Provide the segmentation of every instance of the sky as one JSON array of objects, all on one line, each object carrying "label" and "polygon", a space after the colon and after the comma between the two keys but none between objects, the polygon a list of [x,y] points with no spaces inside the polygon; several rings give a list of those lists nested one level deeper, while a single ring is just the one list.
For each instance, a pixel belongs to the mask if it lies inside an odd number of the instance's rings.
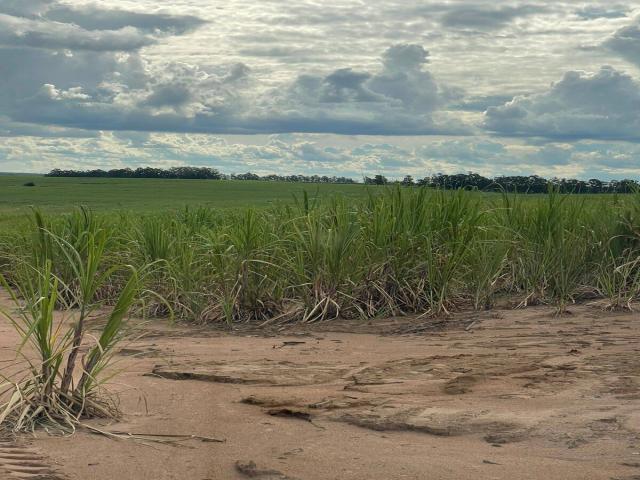
[{"label": "sky", "polygon": [[332,0],[171,0],[0,0],[0,172],[45,172],[53,168],[79,169],[190,165],[215,167],[226,173],[291,173],[352,176],[383,174],[391,178],[472,171],[485,175],[536,174],[549,177],[640,179],[640,3],[608,1]]}]

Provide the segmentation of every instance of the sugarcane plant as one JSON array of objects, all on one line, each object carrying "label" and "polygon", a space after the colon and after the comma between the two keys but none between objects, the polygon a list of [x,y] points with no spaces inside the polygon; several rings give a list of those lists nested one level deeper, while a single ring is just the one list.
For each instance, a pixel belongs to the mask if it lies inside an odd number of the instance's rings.
[{"label": "sugarcane plant", "polygon": [[[68,432],[74,430],[83,418],[96,416],[112,417],[118,414],[114,398],[103,392],[104,371],[113,359],[114,347],[122,336],[124,324],[132,307],[142,292],[142,281],[140,271],[130,266],[116,264],[106,265],[105,253],[110,238],[106,230],[99,228],[86,229],[75,236],[73,244],[48,230],[40,215],[36,213],[36,227],[40,241],[34,243],[36,251],[28,258],[17,262],[10,281],[0,274],[0,283],[9,295],[11,306],[0,308],[0,315],[12,325],[20,338],[16,360],[2,368],[0,391],[0,428],[16,431],[31,431],[40,426]],[[116,279],[122,285],[115,301],[108,310],[100,299],[100,290],[107,288]],[[98,334],[88,334],[89,321],[93,322],[103,314],[107,319],[99,328]],[[56,262],[63,262],[65,271],[71,274],[72,282],[59,277]]]}]

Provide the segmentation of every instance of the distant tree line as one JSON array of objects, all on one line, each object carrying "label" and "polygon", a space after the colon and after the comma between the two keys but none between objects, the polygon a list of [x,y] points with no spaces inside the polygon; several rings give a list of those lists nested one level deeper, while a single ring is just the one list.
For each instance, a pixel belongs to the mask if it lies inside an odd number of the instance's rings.
[{"label": "distant tree line", "polygon": [[96,169],[94,170],[68,170],[54,169],[44,176],[51,177],[71,177],[126,178],[186,179],[211,179],[215,180],[223,178],[222,174],[216,169],[207,167],[174,167],[167,169],[148,167],[141,167],[136,169],[126,168],[107,170]]},{"label": "distant tree line", "polygon": [[228,175],[220,173],[217,169],[206,167],[174,167],[167,169],[148,167],[141,167],[136,169],[127,168],[107,170],[96,169],[92,170],[68,170],[54,169],[44,176],[51,177],[76,177],[109,178],[145,178],[168,179],[204,179],[217,180],[221,179],[242,180],[275,181],[311,183],[337,183],[352,184],[357,182],[351,178],[338,176],[300,175],[277,175],[273,174],[261,176],[253,173],[235,174]]},{"label": "distant tree line", "polygon": [[364,184],[375,185],[398,184],[406,186],[424,186],[443,189],[476,189],[481,191],[496,192],[501,191],[527,193],[547,193],[550,187],[556,189],[562,193],[628,193],[640,191],[640,182],[631,179],[604,181],[596,179],[583,180],[559,178],[546,179],[537,175],[525,176],[501,176],[490,178],[473,173],[465,174],[439,174],[425,177],[416,181],[411,175],[407,175],[400,181],[390,181],[382,175],[377,175],[373,177],[364,177]]},{"label": "distant tree line", "polygon": [[353,179],[348,177],[338,176],[326,176],[312,175],[308,176],[304,175],[281,175],[271,174],[262,176],[249,172],[242,174],[236,174],[224,175],[224,179],[237,180],[247,180],[270,181],[296,182],[303,183],[321,183],[344,184],[353,184],[358,183]]},{"label": "distant tree line", "polygon": [[[384,185],[393,183],[408,186],[424,186],[445,189],[475,189],[483,191],[502,191],[528,193],[546,193],[551,186],[563,193],[628,193],[640,190],[640,182],[631,179],[604,181],[596,179],[583,180],[559,178],[547,179],[536,175],[524,176],[499,176],[490,178],[474,173],[464,174],[437,174],[416,180],[409,174],[400,181],[390,181],[384,176],[379,174],[372,177],[364,177],[363,182],[368,185]],[[55,169],[45,175],[51,177],[77,177],[191,179],[277,181],[305,183],[353,184],[358,182],[352,178],[340,176],[300,175],[281,175],[271,174],[262,176],[254,173],[232,174],[228,175],[221,173],[216,168],[204,167],[174,167],[167,169],[148,167],[142,167],[135,169],[126,168],[107,170],[67,170]]]},{"label": "distant tree line", "polygon": [[[631,179],[604,181],[596,179],[583,180],[559,178],[546,179],[537,175],[523,176],[500,176],[492,178],[488,178],[475,173],[449,175],[441,174],[426,177],[418,181],[417,185],[448,189],[468,188],[486,191],[502,191],[528,193],[546,193],[552,187],[563,193],[630,193],[636,191],[640,188],[640,183]],[[408,181],[406,176],[404,182]]]}]

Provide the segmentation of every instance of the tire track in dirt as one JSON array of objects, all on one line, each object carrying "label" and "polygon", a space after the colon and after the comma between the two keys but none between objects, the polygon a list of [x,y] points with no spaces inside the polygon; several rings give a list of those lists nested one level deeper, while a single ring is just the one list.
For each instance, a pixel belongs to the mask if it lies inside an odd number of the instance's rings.
[{"label": "tire track in dirt", "polygon": [[25,445],[9,440],[4,440],[0,439],[0,474],[1,478],[9,480],[65,480],[65,478],[52,467],[48,464],[47,459],[36,450]]}]

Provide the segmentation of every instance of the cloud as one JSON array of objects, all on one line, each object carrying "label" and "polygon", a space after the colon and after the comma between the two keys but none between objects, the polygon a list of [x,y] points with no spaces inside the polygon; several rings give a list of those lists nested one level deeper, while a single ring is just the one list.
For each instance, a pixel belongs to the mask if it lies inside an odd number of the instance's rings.
[{"label": "cloud", "polygon": [[[325,75],[302,74],[284,92],[273,96],[274,102],[267,105],[273,133],[286,131],[375,135],[379,134],[398,135],[438,134],[446,133],[457,134],[468,131],[468,127],[444,115],[435,118],[451,100],[459,98],[460,93],[455,89],[440,85],[424,67],[428,62],[429,53],[419,44],[398,44],[390,47],[383,52],[381,59],[382,68],[378,71],[361,71],[350,68],[341,68]],[[263,129],[269,132],[269,127],[264,124]]]},{"label": "cloud", "polygon": [[59,138],[17,137],[4,139],[0,146],[2,169],[12,168],[21,171],[47,171],[52,168],[107,168],[147,166],[204,165],[216,167],[227,173],[252,171],[257,173],[346,175],[355,178],[380,173],[396,178],[409,174],[420,177],[437,173],[454,173],[472,171],[487,175],[514,174],[535,174],[547,176],[576,176],[580,178],[619,178],[640,175],[640,145],[623,142],[603,142],[581,141],[570,144],[559,142],[539,146],[516,144],[485,138],[432,139],[424,137],[403,146],[375,137],[361,138],[349,145],[338,145],[334,136],[293,134],[277,135],[239,142],[208,135],[120,132],[102,132],[92,138]]},{"label": "cloud", "polygon": [[640,16],[635,19],[633,24],[624,27],[618,30],[602,44],[605,48],[619,55],[635,65],[640,67]]},{"label": "cloud", "polygon": [[65,49],[74,50],[109,51],[134,51],[157,42],[158,37],[166,35],[181,35],[203,25],[204,21],[197,17],[188,15],[153,14],[132,12],[118,9],[105,9],[93,4],[75,7],[58,3],[51,0],[32,0],[25,2],[14,0],[5,0],[0,6],[0,46],[25,47],[53,50]]},{"label": "cloud", "polygon": [[429,53],[421,46],[413,44],[400,44],[391,47],[385,51],[382,58],[384,67],[381,73],[371,79],[371,89],[380,94],[400,101],[405,109],[414,111],[427,112],[435,110],[449,99],[449,92],[440,87],[429,72],[423,69],[428,62]]},{"label": "cloud", "polygon": [[[140,88],[148,83],[149,79],[143,62],[136,53],[122,54],[111,52],[90,52],[86,51],[66,52],[54,52],[46,50],[29,48],[7,48],[0,48],[0,63],[3,67],[3,73],[0,82],[0,112],[10,117],[22,116],[28,123],[30,115],[36,115],[39,112],[24,110],[31,107],[37,108],[40,102],[49,103],[54,99],[42,95],[44,85],[52,85],[58,90],[81,88],[90,98],[104,102],[116,99],[118,88],[123,89]],[[59,106],[65,102],[57,102]]]},{"label": "cloud", "polygon": [[[588,171],[633,171],[633,161],[640,161],[637,148],[622,147],[619,138],[638,145],[637,80],[622,72],[622,58],[640,67],[638,20],[629,19],[638,9],[617,0],[568,1],[514,0],[493,3],[479,0],[425,1],[411,6],[404,0],[381,0],[356,4],[349,0],[330,2],[259,2],[249,5],[233,0],[215,7],[207,0],[172,2],[114,0],[109,2],[57,0],[0,0],[0,146],[10,144],[1,158],[20,163],[20,154],[47,167],[54,161],[66,165],[86,159],[93,165],[216,161],[228,169],[350,171],[355,175],[379,169],[387,175],[468,169],[503,173],[528,169],[555,174]],[[219,135],[242,135],[248,145],[220,144]],[[616,69],[598,70],[603,63],[614,63]],[[270,134],[278,135],[267,142],[259,140]]]},{"label": "cloud", "polygon": [[379,97],[365,86],[366,82],[372,77],[368,72],[357,72],[350,68],[343,68],[334,71],[328,75],[318,84],[311,88],[318,88],[319,92],[318,101],[330,103],[365,102],[370,102],[381,101],[383,97]]},{"label": "cloud", "polygon": [[488,108],[502,105],[513,99],[513,95],[481,95],[479,96],[470,96],[462,98],[458,103],[454,103],[451,108],[469,111],[480,112],[485,112]]},{"label": "cloud", "polygon": [[240,49],[239,53],[244,56],[259,57],[292,58],[299,60],[304,57],[314,53],[314,50],[309,48],[301,48],[282,45],[273,45],[269,46],[259,45],[249,47]]},{"label": "cloud", "polygon": [[477,4],[455,6],[444,14],[441,19],[442,25],[447,27],[467,29],[492,30],[500,29],[504,27],[515,19],[528,16],[539,13],[544,12],[546,8],[536,5],[504,6],[497,6]]},{"label": "cloud", "polygon": [[619,4],[617,5],[608,5],[604,6],[598,5],[588,5],[578,9],[575,13],[582,19],[587,20],[591,20],[605,18],[610,19],[625,18],[630,9],[628,5]]},{"label": "cloud", "polygon": [[[297,132],[382,135],[458,134],[470,131],[464,124],[451,118],[445,110],[448,103],[461,97],[460,91],[437,83],[426,67],[429,54],[422,46],[414,44],[397,44],[382,52],[379,69],[362,70],[351,67],[339,68],[324,74],[301,74],[291,82],[284,82],[274,88],[261,88],[248,65],[237,63],[202,68],[182,62],[174,62],[158,65],[144,62],[138,53],[87,52],[53,53],[39,49],[0,49],[0,59],[15,67],[6,79],[5,96],[0,89],[0,105],[14,121],[99,130],[164,131],[224,134],[248,134]],[[27,73],[27,66],[35,70]]]},{"label": "cloud", "polygon": [[124,27],[117,30],[101,31],[103,30],[88,31],[81,28],[76,25],[41,21],[0,14],[0,45],[9,46],[18,46],[44,48],[52,50],[63,49],[105,51],[125,51],[136,50],[153,43],[154,39],[144,34],[132,27]]},{"label": "cloud", "polygon": [[131,27],[141,31],[153,33],[169,33],[175,35],[181,35],[201,26],[207,22],[193,15],[178,15],[158,13],[144,13],[134,12],[118,9],[104,9],[95,4],[76,6],[57,4],[46,11],[45,17],[56,22],[67,23],[72,23],[84,29],[92,31],[99,30],[119,30],[127,27]]},{"label": "cloud", "polygon": [[27,1],[23,0],[3,0],[0,4],[0,13],[4,13],[9,15],[27,17],[34,17],[42,13],[54,3],[54,0],[31,0]]},{"label": "cloud", "polygon": [[192,101],[193,95],[188,86],[176,84],[167,84],[156,87],[153,92],[146,98],[142,104],[152,107],[161,107],[165,106],[172,107],[180,107]]},{"label": "cloud", "polygon": [[[16,131],[15,125],[30,123],[49,126],[58,131],[81,129],[109,129],[138,122],[138,128],[148,118],[158,115],[157,124],[166,125],[168,115],[177,124],[182,116],[194,116],[199,108],[191,92],[192,85],[204,91],[216,80],[219,84],[233,82],[246,75],[246,69],[236,65],[224,73],[228,76],[222,79],[177,62],[150,67],[139,53],[141,48],[156,43],[161,36],[182,34],[202,24],[200,18],[185,15],[136,13],[117,9],[107,10],[94,5],[75,7],[51,1],[20,2],[9,0],[0,4],[0,63],[2,70],[0,81],[0,114],[9,119],[13,126],[5,131]],[[17,130],[26,131],[24,125]]]},{"label": "cloud", "polygon": [[93,131],[89,131],[82,129],[72,129],[39,125],[27,123],[23,123],[15,122],[4,116],[0,116],[0,137],[22,137],[27,136],[38,137],[61,138],[65,137],[72,138],[92,138],[98,136],[99,132]]},{"label": "cloud", "polygon": [[553,84],[550,89],[543,93],[525,96],[519,96],[501,106],[489,108],[485,113],[484,126],[498,135],[529,137],[542,137],[550,139],[598,139],[640,141],[640,84],[627,74],[618,71],[612,67],[604,66],[598,72],[590,74],[574,71],[567,72],[560,81]]}]

